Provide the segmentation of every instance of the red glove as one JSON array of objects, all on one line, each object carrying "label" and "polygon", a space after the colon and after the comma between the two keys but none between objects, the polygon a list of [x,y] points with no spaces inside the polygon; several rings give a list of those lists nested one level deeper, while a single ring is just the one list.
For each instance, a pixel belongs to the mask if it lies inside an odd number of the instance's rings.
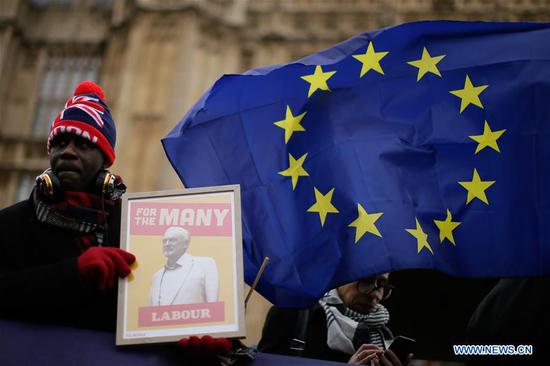
[{"label": "red glove", "polygon": [[107,288],[113,288],[118,275],[122,278],[128,276],[131,272],[130,264],[134,263],[136,259],[134,255],[119,248],[107,247],[91,247],[82,253],[78,258],[78,270],[81,276],[89,282],[96,283],[99,289],[103,291]]},{"label": "red glove", "polygon": [[177,344],[178,347],[187,354],[191,356],[206,356],[211,355],[226,354],[230,352],[232,348],[232,342],[226,338],[214,338],[208,335],[206,335],[200,338],[196,336],[181,339]]}]

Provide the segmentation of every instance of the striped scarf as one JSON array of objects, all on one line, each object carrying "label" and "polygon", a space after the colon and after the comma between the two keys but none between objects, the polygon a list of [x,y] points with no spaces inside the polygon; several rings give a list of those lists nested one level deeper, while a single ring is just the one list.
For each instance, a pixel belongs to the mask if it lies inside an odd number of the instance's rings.
[{"label": "striped scarf", "polygon": [[96,245],[101,246],[105,240],[106,227],[105,223],[114,207],[115,201],[107,200],[103,200],[99,196],[84,192],[65,192],[65,199],[59,202],[53,203],[46,203],[41,200],[37,189],[34,189],[32,195],[35,208],[35,213],[39,222],[54,226],[70,231],[81,233],[75,240],[75,244],[81,253],[90,247]]},{"label": "striped scarf", "polygon": [[390,340],[394,337],[386,325],[389,321],[389,312],[383,305],[378,304],[373,311],[368,314],[362,314],[347,307],[342,301],[337,293],[337,289],[333,289],[327,293],[318,301],[324,310],[327,320],[327,343],[330,349],[348,354],[354,354],[361,345],[367,343],[375,344],[382,349],[386,349],[385,341]]}]

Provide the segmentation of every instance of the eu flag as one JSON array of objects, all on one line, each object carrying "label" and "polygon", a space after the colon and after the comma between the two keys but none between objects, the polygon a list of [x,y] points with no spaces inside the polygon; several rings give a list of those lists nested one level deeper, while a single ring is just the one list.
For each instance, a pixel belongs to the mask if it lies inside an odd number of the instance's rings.
[{"label": "eu flag", "polygon": [[406,24],[356,36],[340,44],[290,64],[255,69],[240,75],[223,75],[162,141],[168,157],[186,187],[241,184],[242,193],[245,277],[251,282],[265,256],[272,258],[258,288],[265,297],[279,306],[305,306],[315,301],[326,290],[367,275],[410,268],[429,268],[464,277],[532,276],[550,275],[550,24],[431,21]]}]

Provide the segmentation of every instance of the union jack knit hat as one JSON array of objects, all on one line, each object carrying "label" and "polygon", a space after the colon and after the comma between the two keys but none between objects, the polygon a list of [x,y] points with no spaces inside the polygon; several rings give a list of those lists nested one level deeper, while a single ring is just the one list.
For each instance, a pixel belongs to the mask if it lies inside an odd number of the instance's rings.
[{"label": "union jack knit hat", "polygon": [[63,110],[57,115],[51,126],[47,144],[48,155],[50,152],[50,144],[53,138],[59,134],[68,133],[72,133],[89,140],[97,146],[104,154],[106,158],[106,163],[110,166],[114,163],[115,157],[116,130],[115,125],[108,107],[106,103],[103,91],[100,86],[90,81],[84,81],[77,86],[72,97],[66,102]]}]

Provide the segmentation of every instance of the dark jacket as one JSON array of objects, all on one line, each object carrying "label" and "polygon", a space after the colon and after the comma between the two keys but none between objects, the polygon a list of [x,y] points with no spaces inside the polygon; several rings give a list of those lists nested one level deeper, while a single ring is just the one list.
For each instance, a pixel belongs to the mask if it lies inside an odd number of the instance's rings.
[{"label": "dark jacket", "polygon": [[[75,241],[79,233],[66,230],[39,222],[36,218],[32,201],[26,200],[4,209],[0,210],[0,292],[2,296],[0,303],[0,317],[49,322],[100,329],[114,329],[116,322],[116,289],[101,292],[92,285],[83,281],[79,274],[77,266],[77,258],[80,253]],[[111,223],[109,236],[112,246],[118,246],[119,234],[119,224]]]},{"label": "dark jacket", "polygon": [[[272,307],[268,313],[264,326],[261,339],[258,346],[258,350],[262,352],[298,356],[290,350],[291,340],[301,334],[300,325],[303,309],[295,309]],[[331,350],[327,344],[327,329],[326,316],[324,311],[318,303],[309,310],[304,339],[305,343],[304,350],[299,356],[330,361],[343,362],[347,362],[351,356],[342,352]]]}]

